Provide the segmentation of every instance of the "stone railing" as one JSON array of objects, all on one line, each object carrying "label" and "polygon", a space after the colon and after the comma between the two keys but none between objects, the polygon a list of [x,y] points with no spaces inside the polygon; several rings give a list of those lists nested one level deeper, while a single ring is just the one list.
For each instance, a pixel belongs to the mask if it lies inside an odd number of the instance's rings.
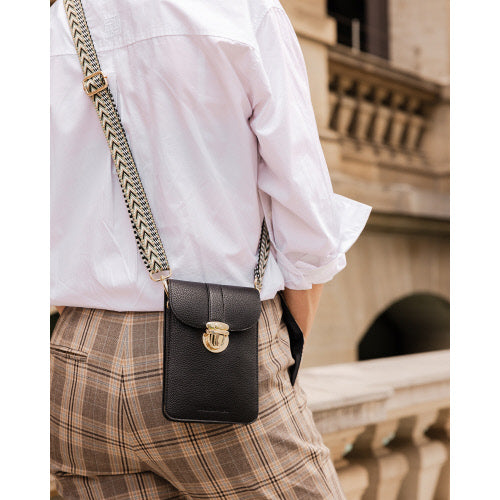
[{"label": "stone railing", "polygon": [[449,351],[435,351],[427,353],[303,369],[300,376],[300,382],[308,397],[308,405],[313,412],[316,423],[328,446],[348,500],[368,499],[391,500],[449,500]]},{"label": "stone railing", "polygon": [[[330,128],[337,133],[347,146],[384,156],[405,166],[413,163],[416,167],[428,164],[423,143],[424,135],[434,120],[434,108],[443,98],[443,89],[441,85],[396,68],[386,61],[367,54],[355,53],[347,48],[336,45],[329,49]],[[397,154],[397,162],[393,160]]]}]

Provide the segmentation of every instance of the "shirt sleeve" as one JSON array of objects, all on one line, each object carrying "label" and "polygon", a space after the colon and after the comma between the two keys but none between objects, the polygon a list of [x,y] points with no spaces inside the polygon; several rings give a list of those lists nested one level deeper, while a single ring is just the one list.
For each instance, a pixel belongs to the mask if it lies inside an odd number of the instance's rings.
[{"label": "shirt sleeve", "polygon": [[258,140],[259,155],[258,186],[272,245],[271,250],[284,276],[285,287],[293,289],[309,289],[313,284],[326,282],[346,266],[345,254],[359,236],[365,225],[372,207],[334,193],[321,145],[311,100],[307,73],[303,56],[297,37],[286,13],[279,5],[269,9],[257,28],[256,37],[258,46],[255,79],[252,83],[253,113],[248,121]]}]

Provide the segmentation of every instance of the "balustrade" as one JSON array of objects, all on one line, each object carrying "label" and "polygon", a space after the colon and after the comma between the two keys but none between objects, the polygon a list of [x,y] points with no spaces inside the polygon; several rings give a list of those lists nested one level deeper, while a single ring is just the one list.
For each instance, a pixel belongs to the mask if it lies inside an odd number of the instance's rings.
[{"label": "balustrade", "polygon": [[425,152],[422,148],[422,138],[434,107],[439,101],[440,90],[438,85],[403,71],[395,69],[387,62],[366,54],[357,54],[346,51],[345,47],[333,46],[329,50],[330,109],[331,113],[330,128],[339,134],[341,139],[353,141],[356,148],[369,147],[376,153],[386,151],[393,154],[398,153],[409,159],[418,158],[420,162],[425,161]]},{"label": "balustrade", "polygon": [[303,369],[300,376],[300,383],[308,397],[308,405],[312,410],[317,425],[329,449],[348,500],[449,500],[449,350],[425,353]]}]

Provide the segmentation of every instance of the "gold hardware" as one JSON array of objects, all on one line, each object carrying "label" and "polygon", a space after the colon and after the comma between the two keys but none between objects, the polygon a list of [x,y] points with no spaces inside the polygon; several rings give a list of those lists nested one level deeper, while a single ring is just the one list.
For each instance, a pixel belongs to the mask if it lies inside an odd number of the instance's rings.
[{"label": "gold hardware", "polygon": [[[107,88],[108,86],[107,76],[103,75],[102,71],[98,71],[89,75],[83,79],[83,87],[88,96],[92,96],[103,90]],[[104,85],[98,88],[93,91],[90,91],[89,86],[89,84],[87,84],[88,80],[99,75],[104,79],[105,82]]]},{"label": "gold hardware", "polygon": [[210,352],[219,353],[223,351],[227,348],[229,341],[229,327],[226,323],[214,321],[206,322],[206,330],[203,336],[203,344]]},{"label": "gold hardware", "polygon": [[254,287],[260,292],[262,288],[262,284],[255,276],[254,281]]},{"label": "gold hardware", "polygon": [[162,274],[160,277],[156,278],[152,275],[158,272],[162,272],[164,271],[159,271],[153,272],[155,271],[150,271],[149,275],[152,280],[157,282],[161,280],[168,298],[169,291],[168,293],[168,283],[167,279],[171,277],[172,273],[172,272],[169,268],[167,276]]},{"label": "gold hardware", "polygon": [[162,270],[158,271],[151,271],[149,272],[150,278],[154,281],[159,281],[164,280],[171,277],[172,275],[172,271],[169,269],[167,269],[168,273],[165,277],[165,275],[161,275],[161,276],[156,278],[152,276],[154,275],[153,274],[165,272],[165,271]]}]

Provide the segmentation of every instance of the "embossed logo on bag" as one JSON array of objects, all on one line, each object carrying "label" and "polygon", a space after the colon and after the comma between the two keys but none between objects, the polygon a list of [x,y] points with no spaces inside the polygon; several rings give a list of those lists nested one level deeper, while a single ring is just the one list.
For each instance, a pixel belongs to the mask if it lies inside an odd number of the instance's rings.
[{"label": "embossed logo on bag", "polygon": [[211,352],[218,353],[223,351],[227,348],[229,341],[229,325],[222,322],[212,321],[206,323],[206,330],[203,336],[203,343],[206,348]]}]

